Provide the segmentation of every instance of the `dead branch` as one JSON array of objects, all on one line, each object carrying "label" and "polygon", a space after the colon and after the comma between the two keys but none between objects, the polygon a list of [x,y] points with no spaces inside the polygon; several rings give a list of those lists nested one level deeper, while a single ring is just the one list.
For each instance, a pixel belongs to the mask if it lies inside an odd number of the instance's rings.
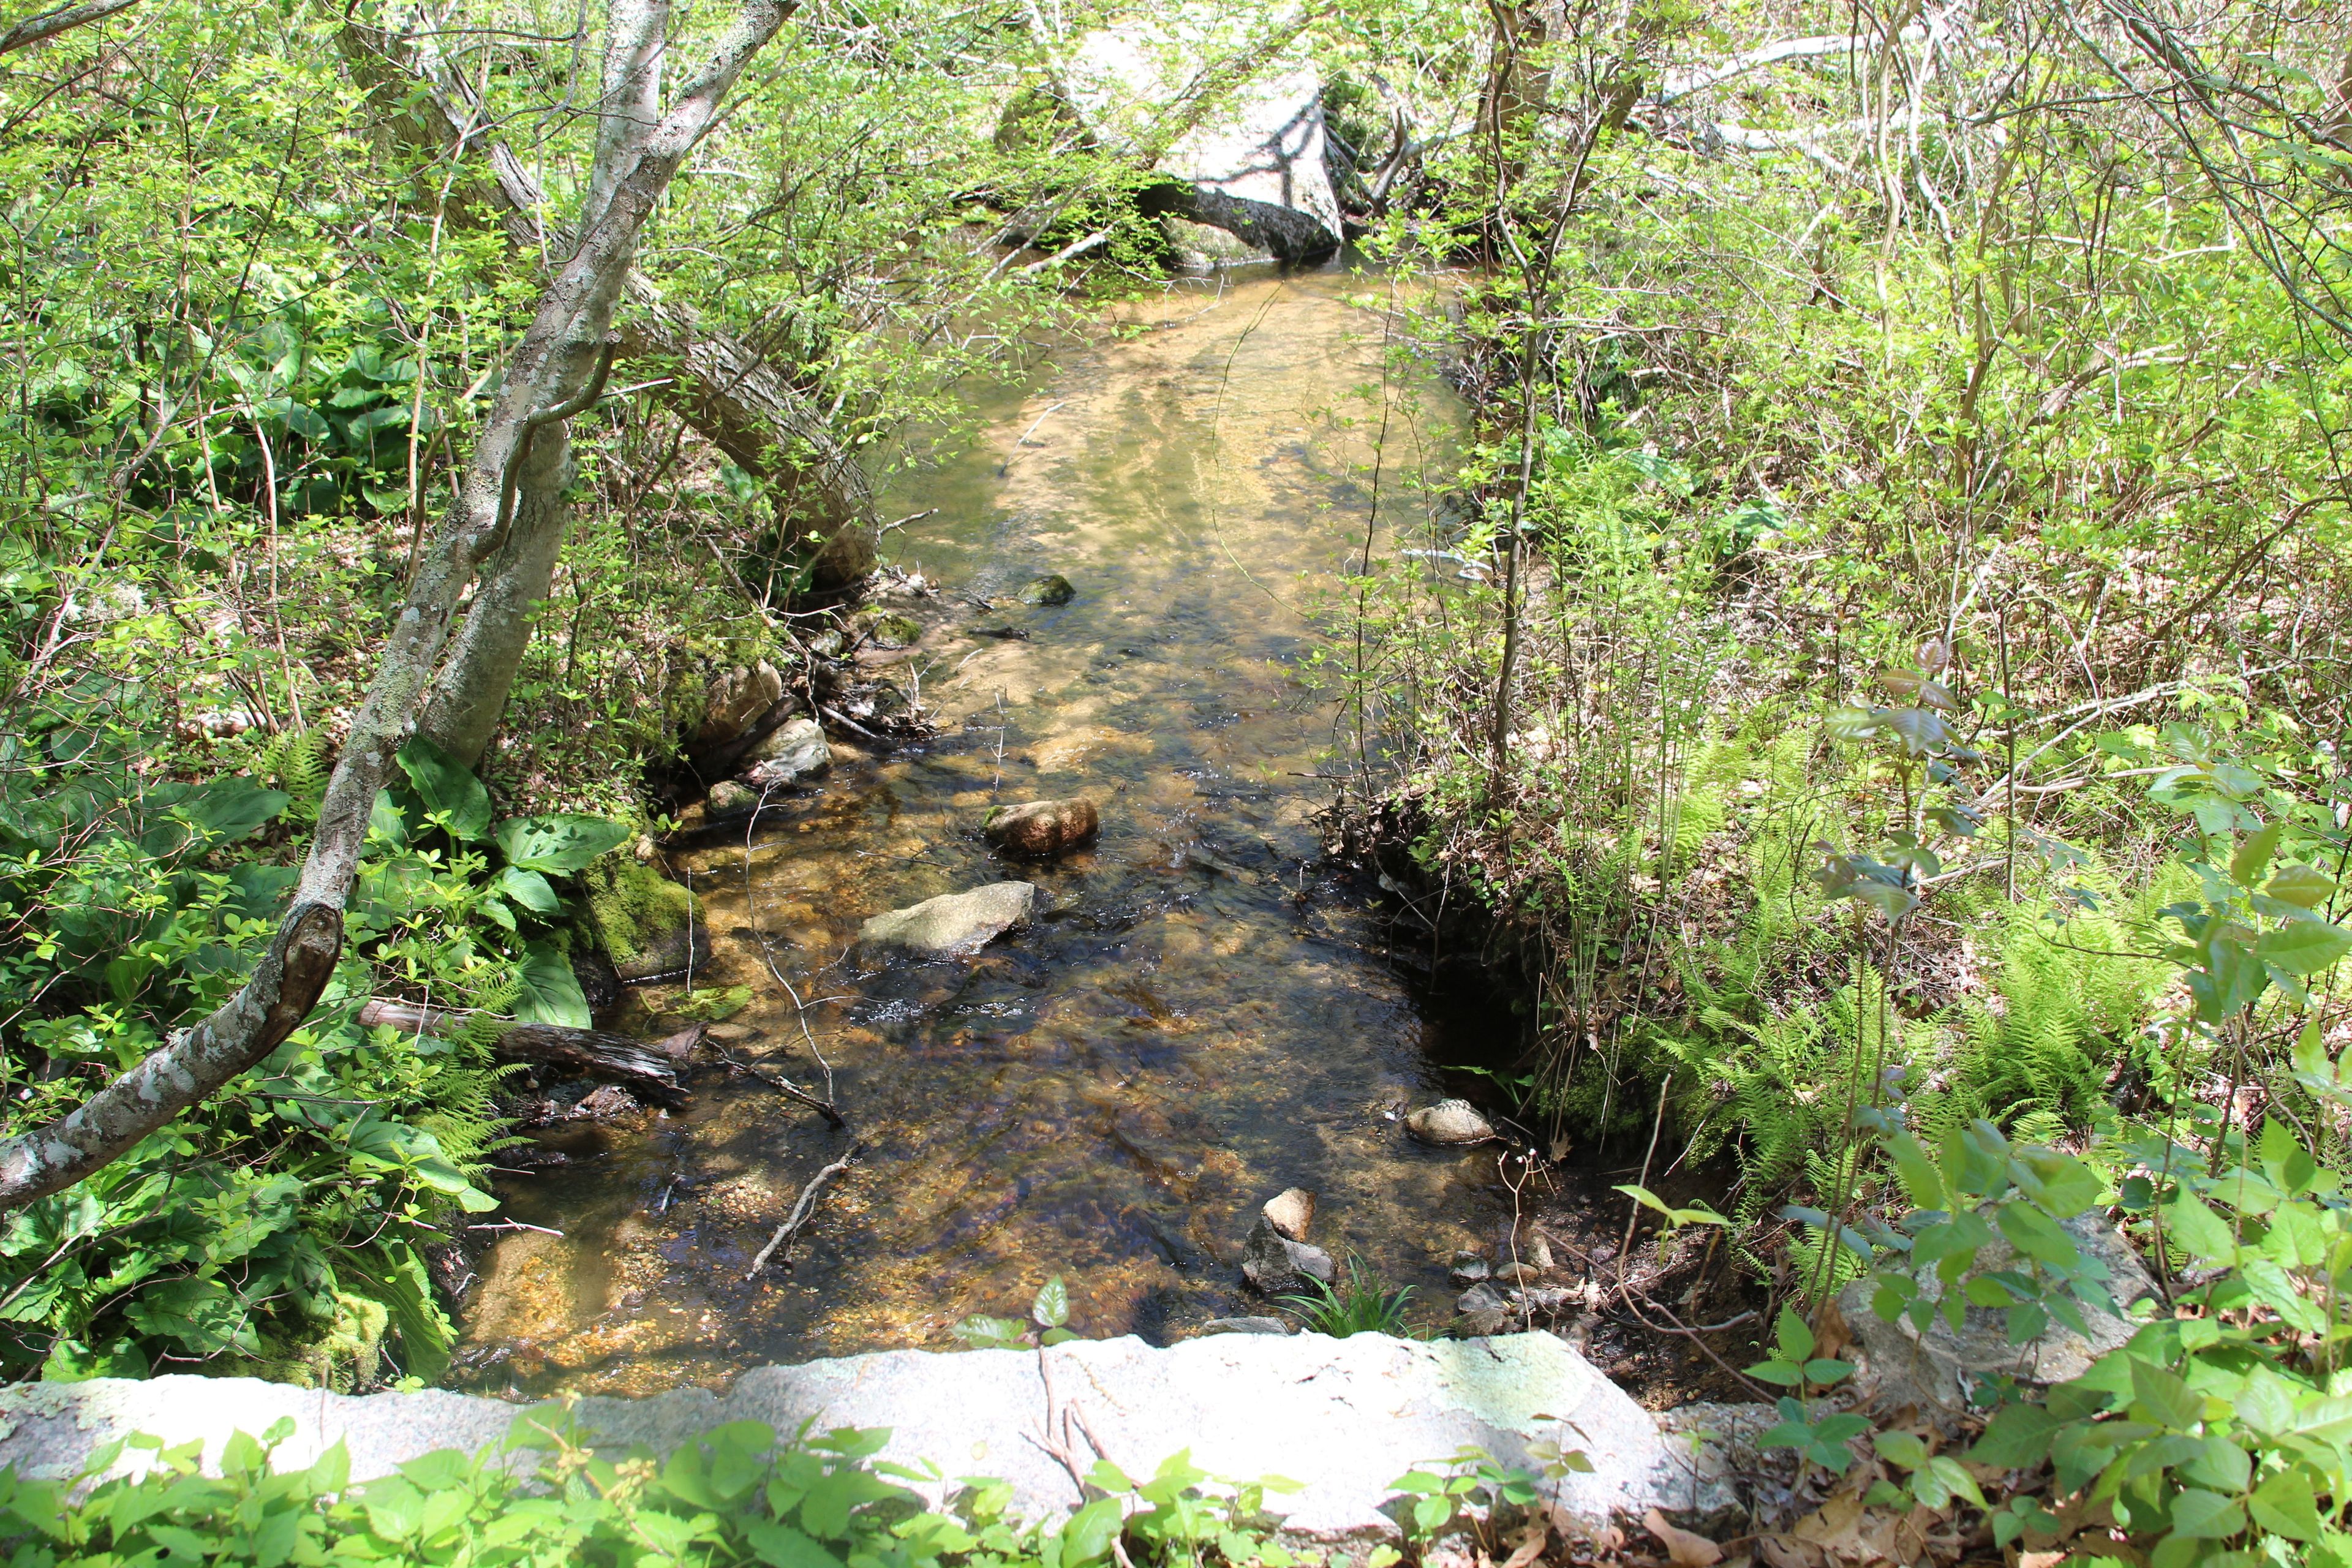
[{"label": "dead branch", "polygon": [[[676,1063],[688,1056],[704,1034],[700,1023],[657,1042],[646,1042],[613,1033],[537,1023],[505,1023],[490,1047],[502,1059],[557,1067],[618,1080],[675,1110],[687,1100],[677,1076]],[[457,1010],[425,1007],[377,998],[362,1006],[358,1020],[364,1026],[385,1026],[405,1031],[447,1037],[464,1033],[480,1015]]]},{"label": "dead branch", "polygon": [[755,1258],[745,1276],[747,1281],[755,1278],[774,1253],[790,1242],[812,1217],[816,1200],[824,1185],[833,1179],[845,1173],[862,1152],[863,1142],[855,1145],[837,1161],[819,1170],[803,1188],[793,1207],[786,1219]]}]

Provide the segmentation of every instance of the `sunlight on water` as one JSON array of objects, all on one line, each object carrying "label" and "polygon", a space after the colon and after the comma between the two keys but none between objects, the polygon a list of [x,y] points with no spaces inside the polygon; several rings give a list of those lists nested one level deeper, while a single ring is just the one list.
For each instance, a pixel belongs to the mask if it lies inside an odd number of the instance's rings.
[{"label": "sunlight on water", "polygon": [[[820,1050],[866,1152],[785,1265],[748,1284],[743,1272],[804,1181],[851,1141],[758,1083],[704,1071],[683,1115],[567,1135],[570,1162],[503,1180],[512,1218],[563,1233],[513,1232],[488,1257],[468,1309],[464,1378],[489,1390],[630,1392],[725,1378],[748,1365],[905,1345],[952,1348],[948,1325],[976,1310],[1017,1317],[1047,1275],[1066,1277],[1079,1332],[1175,1337],[1213,1315],[1263,1310],[1240,1284],[1239,1248],[1260,1201],[1294,1184],[1321,1194],[1316,1240],[1436,1298],[1452,1248],[1481,1241],[1494,1212],[1485,1160],[1408,1145],[1396,1112],[1429,1095],[1424,1021],[1356,886],[1319,864],[1315,811],[1330,800],[1335,709],[1295,676],[1363,542],[1379,447],[1382,548],[1425,518],[1413,480],[1457,430],[1454,403],[1424,371],[1381,373],[1383,317],[1346,301],[1386,280],[1334,272],[1202,284],[1115,311],[1101,342],[1068,352],[1028,390],[996,394],[970,448],[894,486],[888,515],[940,508],[894,542],[943,592],[918,612],[938,624],[907,663],[940,727],[935,739],[894,749],[836,742],[834,771],[763,817],[756,836],[677,858],[708,903],[716,952],[696,987],[751,986],[758,1000],[730,1022],[739,1055],[821,1084]],[[967,961],[859,973],[843,955],[866,916],[1013,875],[1036,881],[1052,913]],[[1094,849],[1034,870],[994,860],[978,833],[991,804],[1078,794],[1099,804],[1104,831]],[[1078,596],[1058,609],[1019,605],[1019,586],[1045,571],[1068,576]],[[656,1012],[683,996],[671,985],[638,994]],[[1027,630],[1030,641],[975,637],[980,625]],[[779,975],[807,999],[806,1033]]]}]

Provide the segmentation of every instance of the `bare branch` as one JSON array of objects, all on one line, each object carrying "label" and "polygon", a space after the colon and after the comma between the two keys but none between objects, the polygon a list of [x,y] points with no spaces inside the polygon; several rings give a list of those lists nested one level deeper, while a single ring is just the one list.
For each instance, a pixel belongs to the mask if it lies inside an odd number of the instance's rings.
[{"label": "bare branch", "polygon": [[36,44],[76,27],[115,15],[137,4],[139,0],[89,0],[86,4],[60,7],[15,24],[0,33],[0,56]]}]

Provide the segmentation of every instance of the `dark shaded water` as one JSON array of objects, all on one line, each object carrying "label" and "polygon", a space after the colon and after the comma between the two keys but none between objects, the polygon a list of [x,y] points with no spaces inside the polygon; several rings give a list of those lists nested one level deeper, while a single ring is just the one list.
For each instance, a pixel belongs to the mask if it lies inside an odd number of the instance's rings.
[{"label": "dark shaded water", "polygon": [[[1017,1317],[1045,1277],[1066,1278],[1081,1333],[1166,1335],[1240,1309],[1239,1247],[1260,1201],[1294,1184],[1321,1194],[1318,1241],[1437,1299],[1452,1249],[1493,1240],[1492,1156],[1422,1151],[1404,1139],[1399,1111],[1433,1092],[1432,1026],[1391,963],[1366,894],[1320,862],[1313,812],[1331,798],[1332,701],[1297,679],[1314,629],[1363,543],[1377,450],[1384,536],[1420,519],[1414,475],[1454,435],[1455,410],[1433,382],[1382,369],[1381,317],[1346,300],[1385,281],[1329,273],[1232,279],[1116,312],[1102,336],[1027,392],[1001,395],[971,449],[894,488],[892,514],[938,507],[898,548],[941,593],[908,607],[933,626],[903,667],[940,723],[936,739],[895,749],[839,744],[832,774],[763,818],[754,837],[680,858],[709,906],[717,952],[696,988],[751,987],[730,1048],[811,1083],[830,1069],[866,1152],[789,1260],[747,1284],[745,1268],[804,1182],[851,1141],[755,1082],[705,1073],[685,1114],[572,1135],[569,1163],[505,1180],[510,1216],[563,1233],[511,1232],[488,1258],[468,1306],[463,1378],[489,1388],[626,1392],[723,1379],[749,1365],[899,1345],[952,1346],[947,1325],[976,1310]],[[840,958],[866,915],[1011,875],[1036,880],[1055,912],[969,960],[860,975]],[[1102,808],[1099,846],[1041,871],[995,862],[978,833],[992,803],[1086,793]],[[1023,607],[1012,595],[1042,571],[1064,573],[1079,589],[1066,607]],[[686,1000],[676,985],[638,994],[655,1014]],[[1016,627],[1030,639],[981,637],[977,626]]]}]

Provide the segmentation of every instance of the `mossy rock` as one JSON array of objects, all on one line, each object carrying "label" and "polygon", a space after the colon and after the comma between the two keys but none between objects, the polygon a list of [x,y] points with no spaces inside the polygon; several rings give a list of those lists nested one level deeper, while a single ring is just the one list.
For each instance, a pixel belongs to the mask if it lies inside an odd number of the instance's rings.
[{"label": "mossy rock", "polygon": [[924,631],[919,622],[903,614],[887,611],[864,611],[855,618],[855,625],[875,647],[886,649],[897,649],[910,647],[921,639]]},{"label": "mossy rock", "polygon": [[1051,574],[1034,579],[1020,589],[1019,597],[1024,604],[1041,606],[1056,606],[1068,604],[1075,595],[1075,589],[1066,578],[1057,574]]},{"label": "mossy rock", "polygon": [[626,847],[605,856],[581,873],[586,894],[586,923],[594,941],[608,955],[617,974],[625,983],[680,970],[709,956],[702,930],[699,900],[653,866],[639,862]]}]

